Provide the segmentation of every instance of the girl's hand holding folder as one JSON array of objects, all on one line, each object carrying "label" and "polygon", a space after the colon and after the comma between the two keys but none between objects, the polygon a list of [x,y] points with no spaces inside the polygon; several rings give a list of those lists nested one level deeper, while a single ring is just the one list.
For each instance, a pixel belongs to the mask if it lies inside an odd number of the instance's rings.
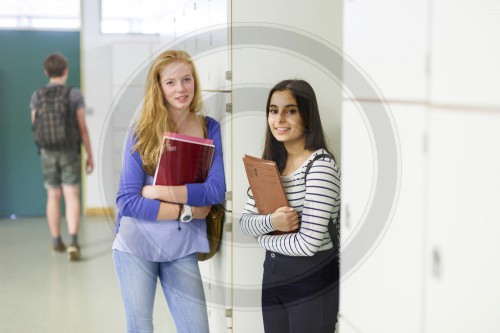
[{"label": "girl's hand holding folder", "polygon": [[271,214],[271,222],[275,230],[286,232],[291,232],[298,229],[300,225],[298,215],[295,209],[285,206],[277,209],[275,212]]},{"label": "girl's hand holding folder", "polygon": [[187,189],[183,186],[177,186],[155,185],[144,185],[142,191],[142,195],[144,198],[163,201],[164,202],[177,203],[181,203],[183,204],[187,202]]}]

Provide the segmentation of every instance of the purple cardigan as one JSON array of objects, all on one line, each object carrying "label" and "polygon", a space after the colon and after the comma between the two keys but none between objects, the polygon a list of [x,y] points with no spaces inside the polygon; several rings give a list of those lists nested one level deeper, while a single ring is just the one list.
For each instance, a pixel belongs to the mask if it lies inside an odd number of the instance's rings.
[{"label": "purple cardigan", "polygon": [[[145,199],[141,194],[143,185],[152,184],[153,177],[149,176],[142,168],[142,161],[137,151],[131,153],[133,147],[138,140],[130,129],[125,142],[123,162],[116,203],[118,208],[117,221],[115,231],[117,236],[113,245],[113,249],[132,253],[148,260],[157,261],[166,261],[176,259],[195,252],[208,252],[208,243],[206,239],[206,220],[194,220],[186,224],[182,223],[180,232],[177,221],[156,221],[160,204],[159,200]],[[207,117],[207,127],[208,137],[214,141],[215,149],[214,156],[209,174],[205,182],[197,184],[186,184],[187,190],[187,204],[194,206],[204,206],[223,202],[226,190],[223,161],[220,125],[214,118]]]}]

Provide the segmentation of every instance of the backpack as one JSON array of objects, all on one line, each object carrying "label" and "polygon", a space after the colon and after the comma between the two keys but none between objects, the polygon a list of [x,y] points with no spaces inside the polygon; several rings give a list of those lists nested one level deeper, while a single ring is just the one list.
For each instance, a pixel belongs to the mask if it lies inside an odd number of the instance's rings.
[{"label": "backpack", "polygon": [[35,113],[35,119],[33,127],[33,136],[36,144],[39,148],[50,149],[67,149],[77,147],[80,142],[80,135],[75,112],[71,112],[70,106],[69,95],[72,88],[62,85],[41,88],[37,91],[38,103]]}]

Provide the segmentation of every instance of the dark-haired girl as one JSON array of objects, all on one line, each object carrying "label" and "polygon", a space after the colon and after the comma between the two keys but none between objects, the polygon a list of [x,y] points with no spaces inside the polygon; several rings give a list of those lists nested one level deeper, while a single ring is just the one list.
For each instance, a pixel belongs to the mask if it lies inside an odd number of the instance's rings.
[{"label": "dark-haired girl", "polygon": [[240,222],[243,232],[257,238],[258,243],[266,250],[262,291],[262,308],[265,332],[309,332],[334,332],[339,306],[338,282],[339,278],[339,251],[338,230],[334,225],[339,213],[340,205],[340,170],[333,157],[328,151],[314,91],[308,83],[302,80],[285,80],[273,87],[268,96],[266,111],[268,124],[262,158],[275,161],[281,174],[281,180],[290,206],[278,208],[273,214],[259,215],[253,198],[249,198],[242,215]]}]

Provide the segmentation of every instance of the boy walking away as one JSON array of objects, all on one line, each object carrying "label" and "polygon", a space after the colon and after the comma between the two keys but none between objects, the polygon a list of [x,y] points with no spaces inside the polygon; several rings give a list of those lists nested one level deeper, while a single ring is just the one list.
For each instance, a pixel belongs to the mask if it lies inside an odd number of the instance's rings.
[{"label": "boy walking away", "polygon": [[[48,84],[33,93],[30,104],[34,138],[40,153],[45,187],[47,191],[47,204],[46,211],[49,229],[52,237],[51,253],[63,253],[67,252],[70,260],[79,260],[81,256],[78,240],[78,231],[80,212],[79,192],[81,177],[81,142],[85,147],[87,154],[86,169],[87,175],[93,171],[93,158],[85,118],[85,105],[81,91],[74,87],[68,87],[66,83],[68,76],[68,61],[62,54],[51,54],[44,60],[44,73],[49,79]],[[62,240],[60,232],[61,212],[61,199],[62,195],[65,201],[67,226],[71,239],[68,248]]]}]

